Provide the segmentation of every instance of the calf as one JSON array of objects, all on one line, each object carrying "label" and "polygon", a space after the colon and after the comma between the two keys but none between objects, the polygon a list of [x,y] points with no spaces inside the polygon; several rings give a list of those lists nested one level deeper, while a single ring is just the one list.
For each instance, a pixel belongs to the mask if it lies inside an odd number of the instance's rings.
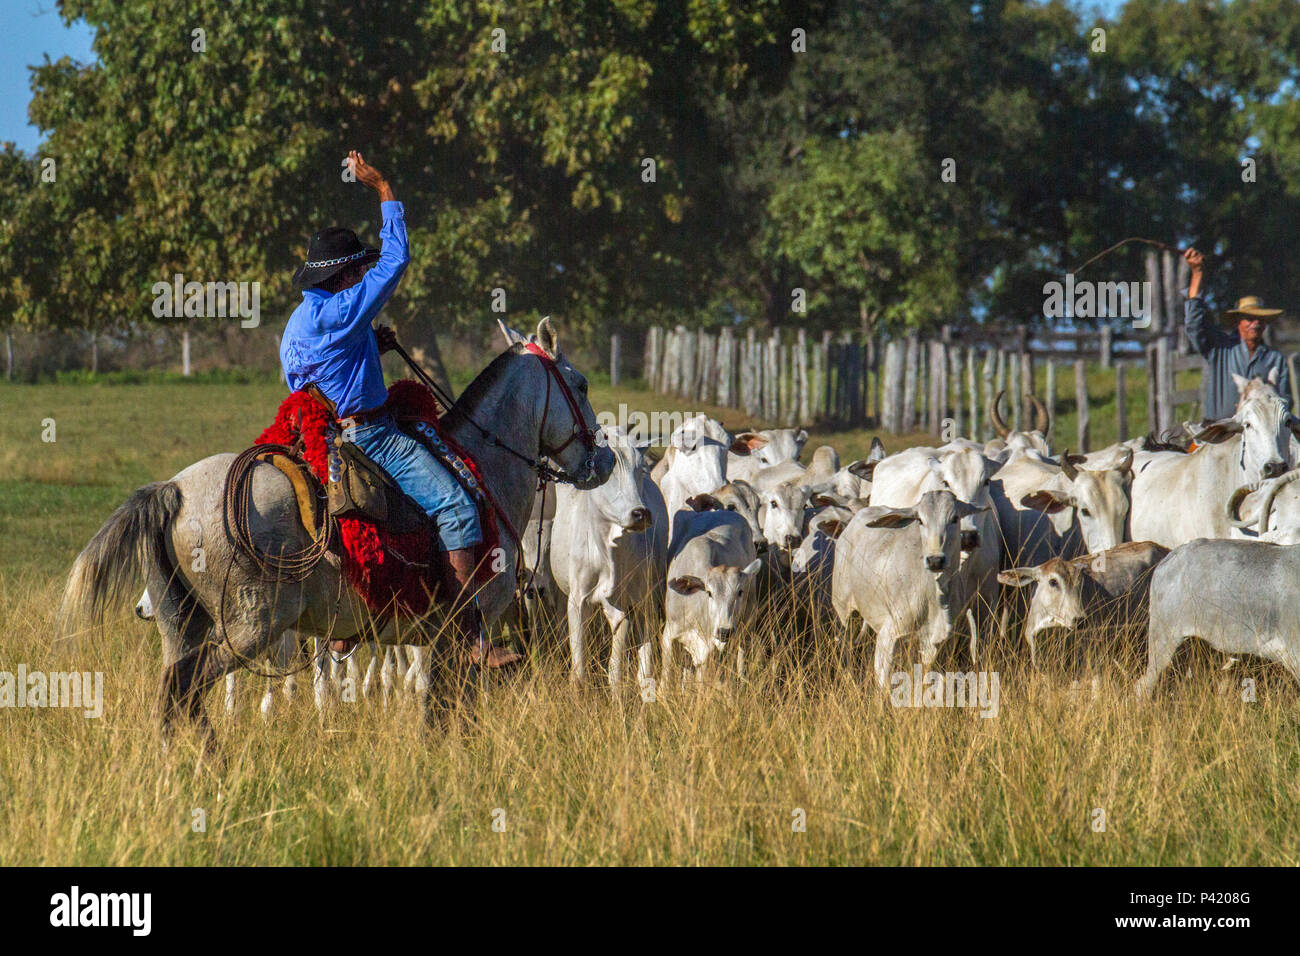
[{"label": "calf", "polygon": [[1108,550],[1071,559],[1053,558],[1038,566],[1014,568],[999,574],[998,580],[1005,585],[1021,588],[1036,585],[1023,631],[1033,665],[1037,666],[1036,639],[1043,631],[1061,629],[1072,635],[1086,635],[1090,642],[1116,630],[1116,625],[1125,630],[1145,627],[1148,594],[1154,569],[1169,553],[1168,549],[1151,542],[1130,542]]},{"label": "calf", "polygon": [[[689,655],[697,677],[703,676],[714,653],[723,653],[745,626],[755,576],[760,567],[748,524],[738,515],[726,510],[676,515],[674,543],[669,561],[665,621],[661,642],[663,679],[666,687],[672,667],[674,646],[680,643]],[[743,669],[743,657],[738,650],[737,667]]]}]

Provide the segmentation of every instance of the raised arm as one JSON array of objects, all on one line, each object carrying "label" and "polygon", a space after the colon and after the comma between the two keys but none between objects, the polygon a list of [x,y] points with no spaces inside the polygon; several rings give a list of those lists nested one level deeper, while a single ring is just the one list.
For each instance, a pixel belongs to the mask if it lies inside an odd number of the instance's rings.
[{"label": "raised arm", "polygon": [[358,181],[374,190],[380,198],[383,221],[380,257],[359,283],[331,297],[330,307],[337,310],[336,328],[345,334],[365,330],[365,334],[371,334],[367,327],[394,292],[409,262],[409,245],[402,204],[396,200],[392,188],[380,172],[365,162],[359,153],[354,150],[349,153],[348,162]]},{"label": "raised arm", "polygon": [[1208,359],[1211,352],[1225,343],[1225,337],[1216,326],[1201,294],[1204,264],[1203,255],[1193,248],[1189,248],[1183,255],[1191,270],[1191,276],[1185,310],[1185,326],[1189,341],[1199,354]]}]

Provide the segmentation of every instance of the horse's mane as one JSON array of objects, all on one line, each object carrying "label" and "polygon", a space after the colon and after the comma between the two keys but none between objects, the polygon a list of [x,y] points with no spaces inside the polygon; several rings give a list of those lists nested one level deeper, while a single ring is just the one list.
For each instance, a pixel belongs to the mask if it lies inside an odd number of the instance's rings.
[{"label": "horse's mane", "polygon": [[490,390],[496,386],[504,374],[509,360],[523,352],[523,347],[516,343],[495,357],[485,369],[476,376],[456,400],[454,406],[448,413],[448,418],[455,421],[465,418],[478,408]]}]

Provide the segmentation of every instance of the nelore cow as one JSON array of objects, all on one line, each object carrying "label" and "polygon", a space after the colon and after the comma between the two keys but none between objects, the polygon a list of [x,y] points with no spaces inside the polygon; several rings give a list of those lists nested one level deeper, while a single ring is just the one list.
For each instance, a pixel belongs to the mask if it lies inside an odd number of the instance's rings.
[{"label": "nelore cow", "polygon": [[864,635],[868,629],[876,634],[874,670],[879,686],[887,691],[895,646],[899,639],[916,634],[920,641],[922,664],[928,669],[951,634],[956,620],[965,610],[961,601],[961,520],[982,510],[958,500],[950,490],[925,492],[914,507],[900,508],[872,506],[855,513],[836,543],[831,591],[831,604],[841,626],[848,627],[854,611],[862,617]]},{"label": "nelore cow", "polygon": [[[564,485],[557,486],[550,556],[552,574],[559,591],[567,597],[568,634],[571,658],[571,680],[582,680],[586,671],[586,633],[592,614],[602,612],[613,634],[608,680],[612,689],[620,683],[630,635],[639,654],[638,678],[650,678],[652,648],[648,631],[660,617],[668,547],[668,518],[662,494],[649,476],[642,450],[648,442],[631,440],[622,429],[606,427],[602,432],[616,459],[608,481],[586,492]],[[640,626],[634,631],[631,626],[638,617]]]},{"label": "nelore cow", "polygon": [[[675,648],[679,643],[689,655],[696,679],[703,679],[714,656],[725,652],[745,631],[757,574],[760,567],[749,526],[740,515],[723,509],[698,512],[679,512],[674,516],[673,541],[669,557],[665,622],[661,640],[661,670],[666,687],[672,672]],[[743,670],[743,654],[737,649],[737,668]]]},{"label": "nelore cow", "polygon": [[1224,505],[1237,489],[1281,475],[1292,467],[1291,429],[1294,422],[1274,388],[1276,373],[1266,381],[1256,378],[1249,380],[1233,375],[1241,394],[1233,417],[1211,423],[1196,434],[1197,448],[1190,454],[1167,452],[1154,454],[1135,472],[1132,489],[1131,538],[1151,541],[1173,548],[1199,538],[1228,538],[1234,528]]},{"label": "nelore cow", "polygon": [[1294,678],[1300,681],[1300,636],[1293,596],[1300,587],[1300,545],[1281,546],[1264,542],[1200,538],[1175,549],[1154,571],[1151,585],[1147,670],[1135,686],[1139,698],[1150,696],[1181,643],[1196,636],[1226,655],[1248,654],[1282,663]]},{"label": "nelore cow", "polygon": [[1151,542],[1129,542],[1107,550],[1070,559],[1052,558],[1039,566],[1014,568],[999,574],[998,580],[1009,587],[1034,587],[1023,632],[1034,667],[1038,662],[1037,642],[1044,632],[1058,630],[1066,632],[1072,650],[1086,652],[1083,641],[1095,643],[1118,630],[1145,628],[1147,601],[1153,569],[1170,553],[1168,549]]}]

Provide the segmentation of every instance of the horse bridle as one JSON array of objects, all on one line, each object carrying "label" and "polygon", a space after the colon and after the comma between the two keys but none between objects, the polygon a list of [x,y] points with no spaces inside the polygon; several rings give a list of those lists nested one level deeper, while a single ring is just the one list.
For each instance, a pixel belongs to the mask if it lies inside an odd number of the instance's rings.
[{"label": "horse bridle", "polygon": [[[585,427],[585,421],[575,396],[561,374],[557,364],[545,350],[535,343],[526,343],[525,350],[538,358],[547,374],[547,390],[538,437],[539,459],[532,464],[541,479],[570,484],[577,486],[589,480],[595,473],[595,463],[598,445],[596,429]],[[557,448],[547,448],[543,440],[549,411],[551,384],[553,379],[572,416],[573,426],[572,433],[566,441]],[[577,475],[570,475],[561,470],[546,465],[542,458],[549,458],[559,466],[558,455],[567,449],[575,441],[581,441],[586,453],[582,469]]]}]

